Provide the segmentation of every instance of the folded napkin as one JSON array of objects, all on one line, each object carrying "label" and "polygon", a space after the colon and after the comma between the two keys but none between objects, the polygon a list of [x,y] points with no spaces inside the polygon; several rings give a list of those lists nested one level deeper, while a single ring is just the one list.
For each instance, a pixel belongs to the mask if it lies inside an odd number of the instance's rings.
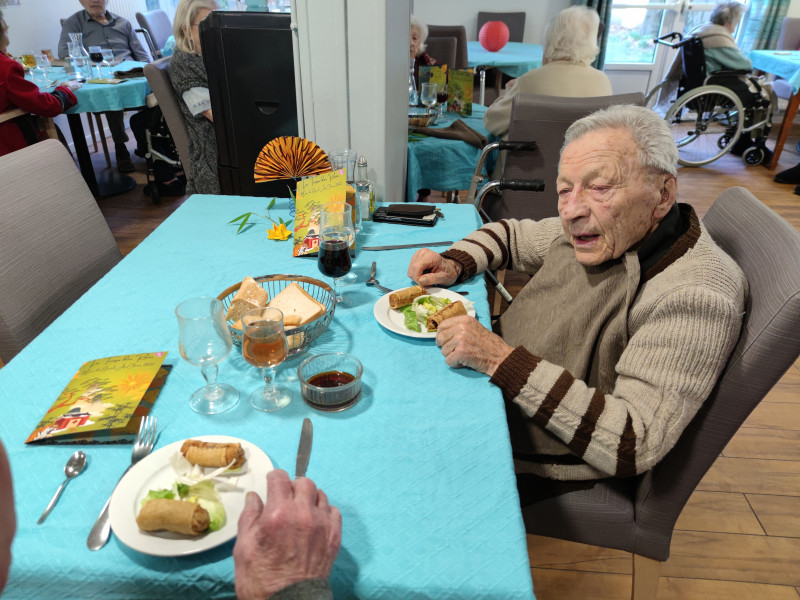
[{"label": "folded napkin", "polygon": [[124,79],[140,77],[144,77],[143,67],[136,67],[126,71],[114,71],[114,77],[118,79]]},{"label": "folded napkin", "polygon": [[414,132],[425,134],[429,136],[464,141],[480,149],[482,149],[487,143],[487,138],[475,130],[470,127],[463,121],[459,119],[453,122],[450,126],[443,128],[417,127],[411,128]]}]

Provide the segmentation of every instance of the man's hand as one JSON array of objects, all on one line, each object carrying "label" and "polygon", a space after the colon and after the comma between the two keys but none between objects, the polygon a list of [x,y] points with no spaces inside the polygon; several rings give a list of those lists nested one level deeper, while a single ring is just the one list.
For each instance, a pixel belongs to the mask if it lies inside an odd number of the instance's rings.
[{"label": "man's hand", "polygon": [[327,579],[340,546],[342,522],[339,510],[329,504],[326,496],[310,479],[302,477],[292,481],[284,470],[273,470],[267,474],[267,501],[265,506],[254,491],[247,494],[245,507],[239,519],[238,535],[233,552],[235,564],[235,588],[238,600],[261,600],[292,584],[309,579]]},{"label": "man's hand", "polygon": [[458,316],[443,321],[439,326],[436,337],[436,342],[441,348],[447,364],[451,367],[468,367],[488,375],[492,376],[499,365],[513,352],[514,348],[505,343],[503,339],[481,325],[473,316]]},{"label": "man's hand", "polygon": [[408,277],[417,283],[422,286],[430,286],[439,285],[448,286],[454,284],[461,272],[461,266],[455,261],[443,258],[440,254],[434,252],[426,248],[417,251],[412,258],[408,271]]}]

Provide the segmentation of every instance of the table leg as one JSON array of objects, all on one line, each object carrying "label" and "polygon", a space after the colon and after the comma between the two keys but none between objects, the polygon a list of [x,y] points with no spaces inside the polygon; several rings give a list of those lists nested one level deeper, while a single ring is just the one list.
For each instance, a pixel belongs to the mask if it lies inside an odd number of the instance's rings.
[{"label": "table leg", "polygon": [[137,184],[132,177],[113,171],[101,173],[100,178],[96,177],[85,136],[82,121],[79,113],[70,113],[67,117],[80,170],[82,175],[94,197],[100,199],[124,193],[134,188]]},{"label": "table leg", "polygon": [[794,94],[790,97],[778,135],[773,152],[773,156],[769,166],[769,170],[774,170],[778,163],[782,150],[792,126],[794,118],[800,105],[800,92]]}]

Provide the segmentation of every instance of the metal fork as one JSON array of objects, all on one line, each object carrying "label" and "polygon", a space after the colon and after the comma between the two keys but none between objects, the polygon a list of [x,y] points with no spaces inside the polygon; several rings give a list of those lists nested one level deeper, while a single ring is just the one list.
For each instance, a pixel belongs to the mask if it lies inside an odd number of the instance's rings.
[{"label": "metal fork", "polygon": [[365,283],[366,285],[375,287],[384,293],[390,293],[394,291],[379,284],[375,278],[376,270],[376,263],[377,262],[373,261],[370,271],[370,275],[369,279]]},{"label": "metal fork", "polygon": [[[131,467],[151,452],[155,444],[157,428],[157,420],[155,416],[146,416],[141,420],[138,434],[133,446],[131,463],[119,479],[121,480]],[[90,550],[98,550],[106,544],[110,536],[109,507],[111,496],[106,502],[87,539],[87,545]]]}]

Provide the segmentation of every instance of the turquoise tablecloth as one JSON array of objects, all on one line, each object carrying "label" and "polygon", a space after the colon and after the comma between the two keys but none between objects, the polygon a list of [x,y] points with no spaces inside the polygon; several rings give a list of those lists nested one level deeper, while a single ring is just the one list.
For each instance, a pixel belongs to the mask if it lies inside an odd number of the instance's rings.
[{"label": "turquoise tablecloth", "polygon": [[753,67],[762,71],[779,76],[787,80],[792,87],[794,93],[797,93],[800,88],[800,51],[755,50],[749,55],[753,63]]},{"label": "turquoise tablecloth", "polygon": [[[175,365],[153,409],[161,428],[157,447],[194,435],[223,434],[247,439],[265,451],[276,466],[293,472],[302,419],[310,416],[314,425],[314,442],[308,473],[343,512],[343,543],[331,577],[336,598],[534,598],[501,394],[485,376],[468,369],[449,369],[433,340],[414,340],[385,331],[372,316],[378,292],[359,283],[342,288],[356,306],[337,310],[330,327],[312,348],[314,352],[341,350],[357,355],[365,367],[360,403],[342,413],[322,413],[307,407],[297,395],[288,407],[275,414],[255,412],[247,402],[247,394],[262,383],[256,371],[234,352],[220,367],[220,380],[236,385],[243,397],[230,412],[210,417],[191,412],[187,396],[202,384],[200,371],[179,357],[174,307],[189,296],[215,295],[247,275],[291,273],[320,277],[313,259],[291,258],[289,242],[268,241],[263,224],[237,236],[227,221],[249,210],[265,210],[268,199],[194,195],[128,256],[0,371],[0,402],[5,408],[0,435],[9,453],[14,480],[18,527],[9,582],[3,599],[64,598],[233,598],[232,542],[198,555],[181,558],[153,558],[125,548],[114,536],[100,552],[90,552],[84,544],[91,525],[130,460],[130,446],[82,446],[88,455],[88,468],[70,484],[45,524],[35,522],[63,477],[63,464],[76,447],[24,445],[24,440],[83,361],[112,355],[169,350],[167,361]],[[457,239],[480,224],[471,206],[443,205],[445,217],[433,228],[367,223],[358,244],[392,244]],[[372,259],[377,261],[379,281],[393,288],[409,284],[405,270],[414,251],[358,252],[355,271],[364,279]],[[489,312],[483,282],[473,281],[458,287],[469,292],[481,321],[488,326]],[[279,379],[298,391],[294,361],[279,367]],[[279,199],[272,215],[287,217],[287,201]]]},{"label": "turquoise tablecloth", "polygon": [[[142,77],[128,79],[118,84],[102,84],[86,83],[75,92],[78,103],[64,113],[76,113],[114,111],[145,106],[145,98],[152,90],[143,75]],[[114,71],[126,71],[138,67],[143,67],[146,63],[135,61],[124,61],[114,67]],[[60,80],[65,80],[64,68],[53,68],[51,77]]]},{"label": "turquoise tablecloth", "polygon": [[531,44],[516,42],[508,42],[503,48],[496,52],[490,52],[484,49],[478,41],[468,41],[467,45],[468,51],[468,67],[474,67],[481,66],[498,68],[503,73],[513,78],[519,77],[530,70],[542,66],[543,46],[538,44]]},{"label": "turquoise tablecloth", "polygon": [[[431,137],[408,142],[407,201],[412,202],[416,200],[417,190],[425,188],[440,191],[463,190],[469,189],[471,178],[475,170],[481,150],[463,141]],[[468,117],[460,117],[454,113],[444,113],[444,117],[435,127],[440,128],[449,126],[455,120],[460,118],[470,127],[490,139],[491,135],[483,125],[483,117],[486,111],[486,107],[473,103],[473,114]]]}]

